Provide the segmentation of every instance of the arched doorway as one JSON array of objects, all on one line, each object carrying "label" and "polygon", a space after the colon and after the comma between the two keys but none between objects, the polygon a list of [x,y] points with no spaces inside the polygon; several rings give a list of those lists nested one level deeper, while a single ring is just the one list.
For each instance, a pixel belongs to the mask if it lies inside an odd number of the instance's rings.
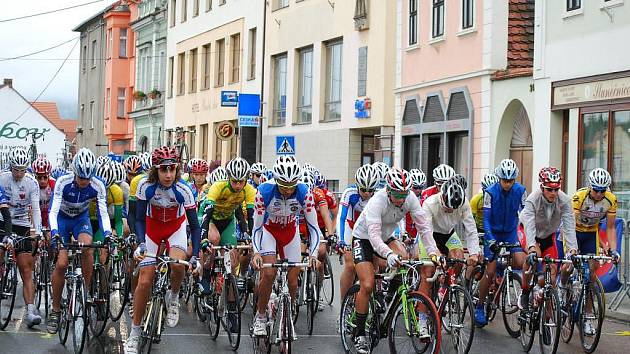
[{"label": "arched doorway", "polygon": [[531,127],[527,111],[520,100],[515,99],[508,104],[504,111],[497,135],[497,143],[495,152],[495,167],[503,158],[510,158],[514,160],[519,167],[520,171],[519,177],[517,181],[522,184],[530,191],[532,186],[532,179],[533,151]]}]

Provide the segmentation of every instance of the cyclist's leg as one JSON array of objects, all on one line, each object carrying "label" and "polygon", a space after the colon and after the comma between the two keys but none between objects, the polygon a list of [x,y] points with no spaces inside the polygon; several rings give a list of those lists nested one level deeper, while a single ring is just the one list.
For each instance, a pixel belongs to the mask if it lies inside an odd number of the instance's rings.
[{"label": "cyclist's leg", "polygon": [[[456,233],[450,236],[446,244],[446,246],[449,250],[448,254],[450,258],[464,259],[463,245]],[[463,267],[463,265],[458,263],[453,266],[457,274],[460,274]]]},{"label": "cyclist's leg", "polygon": [[[187,226],[184,221],[180,226],[178,230],[173,233],[168,239],[168,244],[170,248],[169,256],[174,259],[182,260],[186,260],[187,239],[186,226]],[[186,271],[185,266],[181,264],[171,264],[171,294],[179,294],[180,287]]]},{"label": "cyclist's leg", "polygon": [[[73,227],[73,233],[77,241],[84,244],[92,244],[93,236],[92,227],[89,218],[86,213],[85,217],[78,219],[77,220]],[[90,287],[94,261],[93,257],[94,251],[92,248],[83,250],[81,259],[82,263],[82,270],[86,289],[90,289]]]},{"label": "cyclist's leg", "polygon": [[[272,289],[276,274],[276,268],[265,268],[260,270],[260,278],[258,286],[257,317],[266,317],[266,310]],[[275,263],[276,259],[276,239],[263,225],[262,229],[263,235],[258,249],[262,258],[263,263]]]},{"label": "cyclist's leg", "polygon": [[[578,241],[578,248],[579,254],[599,254],[598,249],[598,245],[599,245],[597,232],[576,232],[576,236]],[[598,262],[592,260],[589,261],[590,275],[590,280],[592,284],[596,284],[597,280],[597,276],[596,272],[599,267]],[[588,313],[591,313],[593,308],[593,300],[592,295],[587,298],[585,311]]]},{"label": "cyclist's leg", "polygon": [[356,336],[365,336],[365,325],[369,308],[369,299],[373,291],[375,281],[374,276],[375,270],[372,262],[374,257],[374,251],[369,240],[353,239],[353,253],[355,264],[355,269],[359,279],[360,288],[355,299],[355,308],[357,313],[356,320]]},{"label": "cyclist's leg", "polygon": [[[221,236],[220,243],[223,246],[236,246],[238,242],[236,235],[236,220],[234,217],[227,221],[227,224],[221,232]],[[230,253],[232,267],[233,272],[238,260],[238,250],[231,250]]]},{"label": "cyclist's leg", "polygon": [[[57,253],[57,260],[51,277],[52,287],[52,312],[60,312],[60,302],[64,284],[65,282],[65,275],[68,265],[68,257],[67,250],[61,248]],[[65,244],[69,242],[70,238],[69,232],[72,228],[72,224],[77,220],[63,217],[58,217],[58,230],[60,239],[58,242]]]},{"label": "cyclist's leg", "polygon": [[342,272],[340,276],[340,305],[342,304],[346,293],[353,283],[356,275],[355,270],[355,266],[351,250],[344,250],[343,257],[344,264]]},{"label": "cyclist's leg", "polygon": [[[298,229],[296,227],[295,233],[293,238],[290,242],[283,246],[282,245],[281,256],[282,258],[286,258],[289,262],[299,262],[302,260],[301,249],[301,239],[300,234]],[[302,270],[301,268],[293,268],[288,270],[287,277],[290,295],[294,302],[297,298],[298,278],[299,274]]]},{"label": "cyclist's leg", "polygon": [[[430,298],[431,296],[431,290],[433,286],[433,283],[430,283],[426,280],[430,278],[435,274],[435,267],[431,266],[426,266],[421,268],[421,275],[422,279],[419,287],[419,291],[426,295]],[[422,240],[418,240],[418,245],[417,250],[418,258],[421,260],[425,260],[429,259],[428,254]]]},{"label": "cyclist's leg", "polygon": [[[34,300],[34,291],[33,274],[34,260],[32,254],[34,245],[32,241],[23,241],[15,245],[15,251],[17,258],[17,264],[23,284],[23,297],[26,305],[32,305]],[[17,225],[13,225],[13,231],[16,235],[25,237],[30,235],[30,228]]]}]

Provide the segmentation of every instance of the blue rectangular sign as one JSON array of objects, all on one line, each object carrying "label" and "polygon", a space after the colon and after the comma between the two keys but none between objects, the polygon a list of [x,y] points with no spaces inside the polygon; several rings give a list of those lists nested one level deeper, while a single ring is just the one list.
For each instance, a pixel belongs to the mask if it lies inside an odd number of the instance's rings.
[{"label": "blue rectangular sign", "polygon": [[276,136],[276,155],[295,155],[295,136]]},{"label": "blue rectangular sign", "polygon": [[242,127],[258,127],[259,125],[259,117],[257,116],[239,116],[239,126]]},{"label": "blue rectangular sign", "polygon": [[239,96],[237,91],[221,91],[221,106],[224,107],[236,107],[238,104],[238,100]]},{"label": "blue rectangular sign", "polygon": [[253,116],[260,117],[260,94],[249,94],[241,93],[238,98],[238,116]]}]

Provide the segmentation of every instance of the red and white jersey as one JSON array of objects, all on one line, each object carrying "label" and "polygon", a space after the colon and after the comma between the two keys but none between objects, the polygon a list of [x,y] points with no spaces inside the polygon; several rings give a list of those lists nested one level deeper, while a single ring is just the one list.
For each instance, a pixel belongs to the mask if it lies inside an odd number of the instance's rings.
[{"label": "red and white jersey", "polygon": [[48,182],[48,185],[44,188],[40,188],[40,197],[39,201],[41,213],[42,221],[42,225],[45,227],[49,227],[48,218],[49,209],[51,200],[54,193],[55,180],[51,177]]},{"label": "red and white jersey", "polygon": [[196,202],[192,191],[189,186],[182,181],[178,181],[168,188],[162,186],[158,183],[149,183],[146,177],[139,182],[139,184],[136,196],[137,200],[147,200],[147,223],[154,222],[164,223],[179,220],[185,219],[186,210],[196,208]]}]

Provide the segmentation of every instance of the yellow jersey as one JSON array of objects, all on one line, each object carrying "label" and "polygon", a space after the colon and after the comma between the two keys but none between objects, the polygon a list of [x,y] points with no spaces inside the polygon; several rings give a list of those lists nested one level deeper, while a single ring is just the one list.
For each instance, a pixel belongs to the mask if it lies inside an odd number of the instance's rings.
[{"label": "yellow jersey", "polygon": [[243,190],[237,193],[231,187],[229,181],[217,181],[208,189],[206,197],[206,202],[213,205],[213,212],[212,217],[216,220],[224,220],[233,217],[236,208],[243,203],[245,203],[246,207],[253,208],[257,191],[254,187],[247,183],[243,189]]},{"label": "yellow jersey", "polygon": [[[113,219],[115,215],[115,206],[123,206],[124,202],[123,192],[119,185],[114,184],[107,189],[107,201],[108,213],[111,219]],[[93,220],[97,220],[98,218],[96,210],[96,201],[92,201],[90,204],[90,218]]]},{"label": "yellow jersey", "polygon": [[477,230],[484,230],[483,219],[483,215],[484,193],[480,192],[472,197],[470,201],[471,211],[476,222]]},{"label": "yellow jersey", "polygon": [[136,199],[137,188],[141,179],[145,177],[146,177],[146,173],[141,173],[132,178],[130,185],[129,199],[135,201]]},{"label": "yellow jersey", "polygon": [[613,193],[607,190],[604,194],[603,199],[597,202],[590,197],[590,188],[582,188],[575,193],[572,200],[573,207],[576,218],[576,231],[581,232],[596,232],[600,221],[609,215],[616,215],[617,207],[617,198]]}]

